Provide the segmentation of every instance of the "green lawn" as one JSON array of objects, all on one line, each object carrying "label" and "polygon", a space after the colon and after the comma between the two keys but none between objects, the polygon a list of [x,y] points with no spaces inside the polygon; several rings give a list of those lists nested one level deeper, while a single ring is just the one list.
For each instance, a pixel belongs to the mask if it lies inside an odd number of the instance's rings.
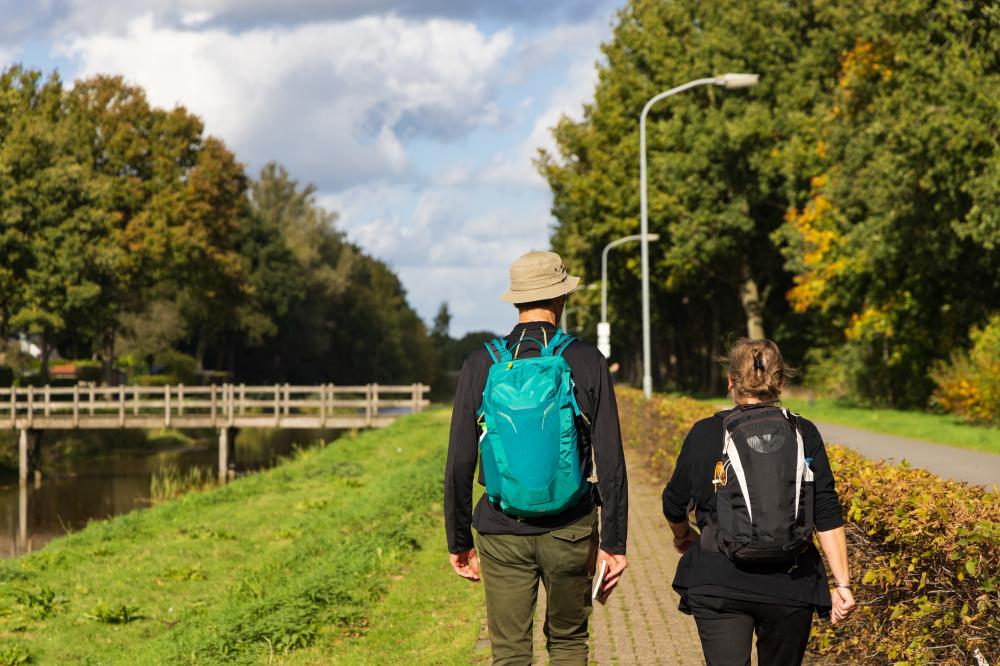
[{"label": "green lawn", "polygon": [[441,522],[442,475],[448,431],[448,412],[435,411],[400,420],[390,429],[342,438],[322,449],[311,449],[273,470],[238,480],[228,486],[100,523],[50,544],[38,554],[0,563],[0,666],[28,657],[36,664],[326,664],[469,664],[480,630],[482,589],[456,577],[448,565]]},{"label": "green lawn", "polygon": [[948,415],[925,412],[860,407],[832,399],[816,399],[811,406],[806,399],[785,399],[784,404],[814,421],[833,423],[852,426],[862,429],[913,438],[946,445],[996,453],[1000,454],[1000,428],[972,425]]},{"label": "green lawn", "polygon": [[[952,446],[996,453],[1000,454],[1000,428],[968,424],[952,416],[925,412],[863,407],[840,400],[828,398],[817,398],[810,404],[808,400],[801,398],[784,398],[783,404],[813,421],[852,426],[860,429],[912,438]],[[723,399],[700,399],[720,409],[732,404]]]}]

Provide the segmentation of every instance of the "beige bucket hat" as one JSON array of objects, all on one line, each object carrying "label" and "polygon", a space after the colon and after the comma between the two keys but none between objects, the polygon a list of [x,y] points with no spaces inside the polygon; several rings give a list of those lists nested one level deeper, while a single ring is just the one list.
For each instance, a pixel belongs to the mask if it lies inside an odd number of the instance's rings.
[{"label": "beige bucket hat", "polygon": [[502,301],[515,304],[546,300],[570,293],[578,286],[581,278],[568,275],[560,256],[556,253],[533,251],[523,255],[513,262],[510,268],[510,287],[501,297]]}]

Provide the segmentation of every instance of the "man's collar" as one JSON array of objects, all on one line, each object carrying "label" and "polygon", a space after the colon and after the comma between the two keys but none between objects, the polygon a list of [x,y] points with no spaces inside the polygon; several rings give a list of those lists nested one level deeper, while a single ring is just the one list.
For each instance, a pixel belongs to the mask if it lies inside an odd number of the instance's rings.
[{"label": "man's collar", "polygon": [[548,330],[555,330],[556,326],[546,321],[538,321],[534,322],[525,322],[516,324],[512,330],[512,333],[519,333],[523,330],[528,329],[537,329],[544,328]]}]

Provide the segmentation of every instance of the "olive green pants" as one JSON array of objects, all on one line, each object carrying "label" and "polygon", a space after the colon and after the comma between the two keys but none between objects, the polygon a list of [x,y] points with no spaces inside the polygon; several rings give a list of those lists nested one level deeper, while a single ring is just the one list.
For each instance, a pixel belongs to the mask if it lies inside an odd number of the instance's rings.
[{"label": "olive green pants", "polygon": [[591,591],[598,545],[597,510],[567,526],[542,535],[529,536],[480,534],[478,551],[486,597],[488,622],[494,666],[529,666],[532,660],[532,629],[539,579],[544,584],[547,600],[544,629],[551,664],[586,666],[588,659],[588,623],[592,608]]}]

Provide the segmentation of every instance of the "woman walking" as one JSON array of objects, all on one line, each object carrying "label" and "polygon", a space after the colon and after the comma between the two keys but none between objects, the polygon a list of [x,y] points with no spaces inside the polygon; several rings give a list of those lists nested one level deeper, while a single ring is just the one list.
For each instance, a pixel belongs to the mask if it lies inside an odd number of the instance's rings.
[{"label": "woman walking", "polygon": [[[674,536],[674,546],[682,555],[672,587],[680,594],[680,611],[694,615],[708,666],[749,665],[754,632],[760,666],[798,665],[802,662],[814,612],[836,624],[855,606],[850,586],[846,542],[840,506],[824,444],[816,425],[781,408],[779,399],[786,372],[779,349],[772,341],[740,339],[729,352],[729,388],[736,406],[696,423],[686,437],[673,474],[663,493],[663,510]],[[812,539],[814,531],[830,565],[833,589],[827,587],[827,572]],[[689,504],[693,503],[700,535],[688,523]]]}]

